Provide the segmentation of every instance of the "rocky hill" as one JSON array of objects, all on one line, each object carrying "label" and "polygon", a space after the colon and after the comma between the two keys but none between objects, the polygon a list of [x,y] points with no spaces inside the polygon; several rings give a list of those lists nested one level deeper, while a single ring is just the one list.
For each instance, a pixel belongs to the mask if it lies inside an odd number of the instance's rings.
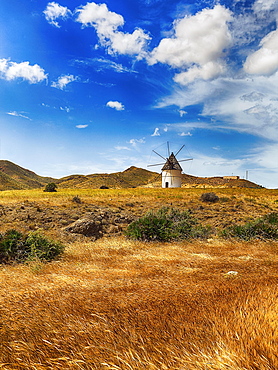
[{"label": "rocky hill", "polygon": [[0,190],[13,190],[26,189],[39,188],[44,187],[47,183],[55,181],[55,179],[40,176],[33,172],[29,170],[19,166],[9,161],[5,160],[0,160]]},{"label": "rocky hill", "polygon": [[[150,171],[132,166],[122,172],[118,172],[107,174],[73,175],[57,179],[49,177],[42,177],[31,171],[6,160],[0,160],[0,190],[32,189],[33,188],[43,188],[47,183],[54,182],[58,185],[58,188],[99,188],[103,187],[114,188],[154,187],[161,187],[161,175],[155,172]],[[245,179],[229,180],[219,177],[199,177],[183,174],[183,187],[234,187],[259,188],[262,187]]]}]

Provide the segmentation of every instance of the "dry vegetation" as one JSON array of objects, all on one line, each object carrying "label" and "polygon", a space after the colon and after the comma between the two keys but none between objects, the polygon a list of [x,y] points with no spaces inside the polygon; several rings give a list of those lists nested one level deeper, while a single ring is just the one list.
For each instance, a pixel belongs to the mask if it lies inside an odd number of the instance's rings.
[{"label": "dry vegetation", "polygon": [[[121,236],[112,236],[93,241],[86,237],[69,235],[62,230],[60,220],[62,213],[64,218],[90,210],[94,207],[129,212],[136,216],[150,209],[166,205],[188,209],[204,223],[213,225],[216,229],[237,220],[243,221],[277,210],[278,191],[261,189],[213,189],[220,198],[220,202],[213,204],[202,204],[199,199],[203,189],[147,189],[109,190],[70,190],[49,194],[38,191],[9,191],[0,193],[0,203],[2,211],[0,231],[14,226],[24,230],[36,227],[36,220],[29,218],[34,205],[48,217],[51,212],[52,220],[45,229],[45,233],[67,244],[66,252],[61,260],[46,264],[34,261],[24,265],[0,266],[0,369],[37,369],[172,370],[278,370],[278,323],[277,319],[278,297],[278,243],[261,241],[247,242],[223,241],[215,236],[204,242],[199,241],[163,243],[144,243],[128,240]],[[78,195],[82,204],[73,204],[72,197]]]}]

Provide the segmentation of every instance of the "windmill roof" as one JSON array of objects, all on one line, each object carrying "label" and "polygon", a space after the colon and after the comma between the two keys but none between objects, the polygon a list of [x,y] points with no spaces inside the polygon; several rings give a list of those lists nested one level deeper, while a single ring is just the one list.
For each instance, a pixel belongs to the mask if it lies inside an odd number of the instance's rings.
[{"label": "windmill roof", "polygon": [[171,153],[171,154],[164,165],[162,169],[162,171],[165,170],[178,170],[182,171],[182,169],[178,161],[173,153]]}]

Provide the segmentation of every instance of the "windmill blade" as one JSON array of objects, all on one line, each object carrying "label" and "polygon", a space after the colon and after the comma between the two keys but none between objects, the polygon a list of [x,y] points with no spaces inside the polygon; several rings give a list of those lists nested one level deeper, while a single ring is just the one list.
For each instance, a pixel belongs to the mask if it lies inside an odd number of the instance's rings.
[{"label": "windmill blade", "polygon": [[161,177],[162,173],[159,173],[158,176],[157,175],[153,181],[154,182],[155,182]]},{"label": "windmill blade", "polygon": [[165,158],[154,150],[152,151],[166,161],[168,159]]},{"label": "windmill blade", "polygon": [[147,165],[147,167],[156,166],[163,165],[166,163],[158,163],[160,164],[155,164]]},{"label": "windmill blade", "polygon": [[184,147],[186,145],[182,145],[182,146],[175,155],[176,157]]},{"label": "windmill blade", "polygon": [[170,156],[170,153],[169,142],[167,141],[168,157]]}]

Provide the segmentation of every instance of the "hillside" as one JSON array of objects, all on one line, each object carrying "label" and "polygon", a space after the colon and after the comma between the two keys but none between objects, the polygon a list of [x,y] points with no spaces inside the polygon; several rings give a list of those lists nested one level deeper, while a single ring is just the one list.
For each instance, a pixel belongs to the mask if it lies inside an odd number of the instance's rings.
[{"label": "hillside", "polygon": [[[122,172],[118,172],[107,174],[72,175],[64,177],[60,179],[56,179],[49,177],[42,177],[31,171],[6,160],[0,160],[0,190],[34,189],[44,187],[47,183],[52,182],[57,183],[59,188],[96,189],[101,187],[116,188],[154,187],[161,187],[161,174],[132,166]],[[218,177],[200,177],[184,174],[182,187],[199,187],[203,188],[216,187],[231,188],[229,187],[250,188],[258,188],[262,187],[245,179],[229,180]]]},{"label": "hillside", "polygon": [[55,180],[51,178],[47,177],[42,177],[31,171],[13,163],[9,161],[5,160],[0,160],[0,190],[14,190],[25,189],[40,188],[46,186],[44,185]]},{"label": "hillside", "polygon": [[189,175],[184,174],[183,177],[183,186],[186,187],[221,187],[230,188],[234,187],[243,188],[261,188],[261,186],[254,183],[248,180],[242,179],[224,179],[221,177],[197,177]]},{"label": "hillside", "polygon": [[111,188],[130,188],[147,185],[149,183],[158,179],[159,174],[143,169],[132,166],[124,171],[108,174],[93,174],[85,176],[86,175],[74,175],[65,177],[58,180],[58,186],[61,188],[100,188],[101,186],[105,186]]}]

